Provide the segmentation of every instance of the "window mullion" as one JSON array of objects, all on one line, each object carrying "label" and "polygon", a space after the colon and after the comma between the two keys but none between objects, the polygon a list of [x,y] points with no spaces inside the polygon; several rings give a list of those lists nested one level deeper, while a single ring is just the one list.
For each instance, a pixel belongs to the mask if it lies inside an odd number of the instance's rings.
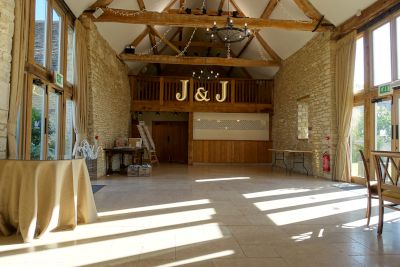
[{"label": "window mullion", "polygon": [[49,70],[51,69],[52,51],[52,2],[53,1],[49,0],[47,2],[47,20],[48,22],[46,26],[47,37],[46,42],[46,64],[45,68]]}]

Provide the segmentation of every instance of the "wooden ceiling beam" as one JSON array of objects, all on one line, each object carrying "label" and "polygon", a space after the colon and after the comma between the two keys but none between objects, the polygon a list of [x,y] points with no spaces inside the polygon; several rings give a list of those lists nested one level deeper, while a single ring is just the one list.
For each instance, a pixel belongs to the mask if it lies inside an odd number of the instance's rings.
[{"label": "wooden ceiling beam", "polygon": [[[134,11],[131,15],[122,15],[118,13],[122,10],[106,8],[101,16],[95,19],[90,11],[88,14],[94,22],[114,22],[136,24],[158,25],[184,27],[191,27],[206,28],[212,26],[215,20],[218,27],[225,26],[226,24],[226,16],[210,16],[204,15],[200,16],[188,14],[172,14],[146,11],[138,13]],[[233,22],[237,25],[243,25],[247,23],[249,29],[276,28],[290,30],[311,31],[315,29],[317,22],[305,22],[286,20],[277,20],[257,18],[235,18]],[[333,29],[332,25],[328,24],[322,23],[316,31],[321,32],[329,31]],[[130,12],[125,10],[124,10],[124,12]]]},{"label": "wooden ceiling beam", "polygon": [[167,6],[165,7],[163,11],[167,11],[167,10],[171,9],[171,7],[178,1],[176,0],[171,0]]},{"label": "wooden ceiling beam", "polygon": [[[253,33],[248,39],[244,46],[242,48],[239,52],[236,57],[240,58],[242,54],[243,54],[254,38],[255,36]],[[233,69],[233,67],[232,67],[228,70],[227,74],[230,75],[232,73]]]},{"label": "wooden ceiling beam", "polygon": [[222,10],[225,2],[225,0],[221,0],[219,4],[218,10]]},{"label": "wooden ceiling beam", "polygon": [[[200,41],[192,41],[190,45],[190,47],[195,47],[210,48],[208,47],[215,48],[224,48],[226,47],[225,44],[221,43],[210,42]],[[172,43],[176,46],[185,46],[187,43],[187,41],[172,41]]]},{"label": "wooden ceiling beam", "polygon": [[268,18],[269,18],[272,13],[275,9],[277,5],[279,0],[270,0],[267,5],[261,16],[261,18],[267,19]]},{"label": "wooden ceiling beam", "polygon": [[141,41],[145,38],[145,36],[149,34],[149,28],[147,27],[142,31],[143,32],[139,34],[131,44],[132,45],[136,47],[138,46]]},{"label": "wooden ceiling beam", "polygon": [[263,48],[274,61],[281,63],[282,60],[277,53],[273,50],[259,33],[260,32],[255,32],[254,34],[257,39]]},{"label": "wooden ceiling beam", "polygon": [[386,12],[397,5],[398,5],[400,9],[400,5],[399,0],[379,0],[374,3],[362,11],[360,16],[355,15],[347,20],[336,28],[336,30],[333,36],[334,39],[338,39],[344,36],[352,31],[360,28],[367,23],[376,17]]},{"label": "wooden ceiling beam", "polygon": [[230,2],[235,8],[239,13],[240,15],[244,16],[244,13],[240,8],[235,1],[236,0],[229,0]]},{"label": "wooden ceiling beam", "polygon": [[154,26],[149,25],[149,28],[153,35],[155,35],[163,41],[161,42],[163,42],[173,50],[179,54],[180,53],[182,52],[173,44],[168,40],[153,27]]},{"label": "wooden ceiling beam", "polygon": [[[228,16],[228,11],[222,11],[222,13],[218,15],[218,11],[214,10],[206,10],[206,14],[204,14],[202,9],[197,8],[193,8],[192,10],[191,8],[191,14],[194,15],[203,15],[214,16],[218,16],[222,15],[224,16]],[[187,14],[185,10],[181,9],[170,9],[165,12],[172,14]],[[245,16],[242,14],[238,14],[238,17],[244,18]],[[232,11],[230,11],[230,16],[232,16]]]},{"label": "wooden ceiling beam", "polygon": [[[180,34],[181,28],[179,28],[179,30],[178,28],[169,40],[171,43],[172,41],[178,34],[179,32]],[[160,54],[161,54],[170,46],[164,45],[162,49],[160,50]]]},{"label": "wooden ceiling beam", "polygon": [[138,5],[140,9],[141,10],[145,10],[145,5],[143,0],[137,0]]},{"label": "wooden ceiling beam", "polygon": [[311,19],[316,21],[320,20],[322,16],[320,12],[307,0],[293,0],[298,7],[303,11],[305,15]]},{"label": "wooden ceiling beam", "polygon": [[280,64],[272,60],[268,61],[264,60],[256,60],[237,58],[206,57],[190,57],[186,56],[182,57],[166,55],[145,55],[127,54],[123,53],[120,55],[122,60],[126,61],[147,62],[152,63],[171,64],[194,65],[208,65],[223,66],[246,67],[259,67],[276,66]]},{"label": "wooden ceiling beam", "polygon": [[95,3],[90,6],[88,10],[93,10],[97,8],[98,7],[102,8],[106,7],[111,4],[114,0],[97,0]]}]

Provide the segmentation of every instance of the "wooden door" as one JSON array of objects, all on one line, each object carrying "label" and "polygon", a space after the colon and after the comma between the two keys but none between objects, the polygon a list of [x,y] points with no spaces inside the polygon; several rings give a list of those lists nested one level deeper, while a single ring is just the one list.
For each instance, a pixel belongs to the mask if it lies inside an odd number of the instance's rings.
[{"label": "wooden door", "polygon": [[188,153],[188,122],[171,122],[159,121],[161,122],[154,121],[152,125],[152,135],[156,148],[157,156],[160,162],[183,163],[187,163]]}]

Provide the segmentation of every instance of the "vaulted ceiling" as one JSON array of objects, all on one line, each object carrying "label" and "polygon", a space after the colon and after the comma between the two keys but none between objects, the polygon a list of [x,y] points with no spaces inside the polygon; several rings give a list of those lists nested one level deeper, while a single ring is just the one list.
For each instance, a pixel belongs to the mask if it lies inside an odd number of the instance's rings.
[{"label": "vaulted ceiling", "polygon": [[[91,16],[96,6],[103,8],[104,13],[98,19],[93,18],[99,31],[104,38],[129,66],[131,73],[136,74],[144,68],[149,62],[154,63],[198,64],[223,66],[227,73],[241,72],[254,78],[272,78],[279,68],[280,61],[287,58],[301,48],[316,34],[313,30],[320,31],[326,31],[342,23],[377,0],[246,0],[114,0],[64,0],[77,17],[85,12]],[[220,43],[207,44],[208,38],[205,33],[205,27],[211,27],[214,20],[219,24],[223,25],[225,18],[214,15],[219,8],[225,11],[238,11],[240,17],[233,20],[238,27],[242,22],[246,22],[255,34],[250,38],[231,45],[231,61],[226,60],[227,48]],[[124,47],[130,43],[136,46],[135,56],[123,54]],[[204,1],[208,15],[192,15],[201,8]],[[186,56],[176,57],[179,51],[184,50],[193,34],[192,41],[188,47]],[[193,9],[191,17],[183,11],[187,8]],[[230,62],[237,67],[229,69]],[[139,58],[137,54],[145,54]],[[132,12],[141,10],[143,12]]]}]

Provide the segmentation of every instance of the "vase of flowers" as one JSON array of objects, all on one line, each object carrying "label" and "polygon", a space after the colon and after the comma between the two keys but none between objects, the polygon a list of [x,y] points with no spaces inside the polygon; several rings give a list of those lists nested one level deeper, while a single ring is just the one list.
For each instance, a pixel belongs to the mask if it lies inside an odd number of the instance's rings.
[{"label": "vase of flowers", "polygon": [[94,145],[90,145],[88,141],[85,139],[83,140],[77,150],[85,159],[89,174],[91,180],[96,180],[97,178],[97,159],[99,154],[102,149],[102,147],[98,145],[98,140],[99,138],[96,134],[95,139],[95,143]]}]

